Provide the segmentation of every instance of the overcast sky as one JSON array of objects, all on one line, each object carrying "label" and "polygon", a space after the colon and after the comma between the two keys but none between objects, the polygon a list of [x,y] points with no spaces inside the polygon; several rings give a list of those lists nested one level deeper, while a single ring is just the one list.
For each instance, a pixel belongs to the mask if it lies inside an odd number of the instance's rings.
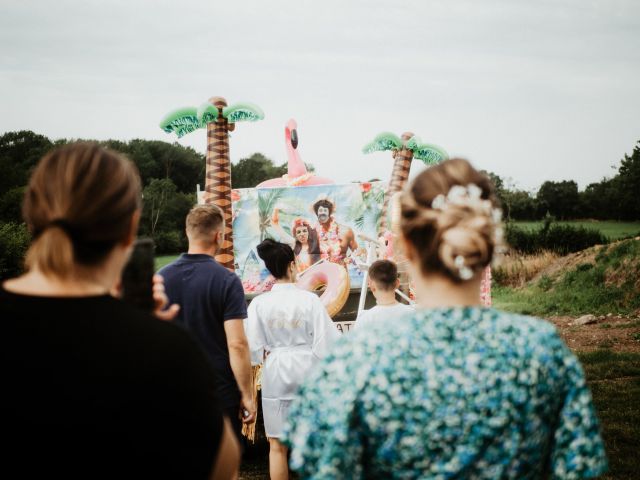
[{"label": "overcast sky", "polygon": [[[399,0],[193,1],[0,0],[0,132],[28,129],[55,138],[133,139],[177,140],[157,127],[164,114],[177,107],[199,104],[216,94],[231,102],[250,101],[266,112],[263,122],[239,124],[230,141],[232,162],[260,151],[279,164],[285,161],[284,126],[289,117],[298,120],[302,160],[313,163],[318,173],[340,182],[390,177],[392,162],[390,152],[363,155],[360,149],[378,133],[413,131],[424,141],[442,146],[453,156],[464,156],[478,167],[512,179],[520,188],[535,189],[545,180],[576,180],[580,187],[614,174],[613,166],[640,141],[640,0],[571,0],[403,1]],[[202,129],[177,141],[204,153],[206,133]],[[417,160],[411,173],[421,170]]]}]

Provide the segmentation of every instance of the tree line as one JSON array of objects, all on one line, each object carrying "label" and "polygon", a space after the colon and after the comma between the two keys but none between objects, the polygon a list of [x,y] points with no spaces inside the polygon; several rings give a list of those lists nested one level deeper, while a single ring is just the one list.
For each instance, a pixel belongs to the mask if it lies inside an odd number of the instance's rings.
[{"label": "tree line", "polygon": [[[112,140],[96,142],[104,146],[124,154],[135,163],[139,171],[143,188],[143,209],[139,231],[139,235],[152,237],[156,245],[156,252],[160,254],[184,251],[187,245],[184,230],[184,220],[190,208],[195,204],[197,184],[204,190],[205,156],[188,147],[173,143],[136,139],[127,142]],[[0,278],[6,278],[20,272],[22,258],[31,239],[21,216],[21,205],[27,183],[32,170],[41,158],[53,148],[77,140],[73,139],[53,140],[31,131],[17,131],[3,134],[0,139]],[[267,179],[283,175],[287,170],[286,163],[278,166],[259,152],[231,165],[234,188],[252,187]]]},{"label": "tree line", "polygon": [[[158,254],[185,251],[184,218],[196,200],[196,184],[204,190],[205,157],[190,147],[159,141],[134,139],[127,142],[112,140],[97,142],[104,146],[123,153],[135,163],[140,173],[143,187],[143,209],[139,235],[153,237]],[[549,214],[559,219],[593,218],[597,219],[640,220],[640,141],[631,154],[622,159],[616,175],[591,184],[581,192],[574,181],[545,182],[535,194],[507,186],[502,178],[494,173],[488,172],[495,184],[498,197],[502,203],[506,218],[513,220],[534,220],[543,218]],[[53,148],[75,140],[62,139],[53,140],[31,131],[17,131],[3,134],[0,138],[0,279],[19,272],[22,255],[29,243],[29,235],[21,217],[21,203],[30,173],[41,157]],[[281,176],[287,172],[286,162],[278,165],[260,153],[256,153],[231,165],[233,188],[253,187],[264,180]],[[307,165],[309,170],[313,170],[313,165]]]},{"label": "tree line", "polygon": [[544,182],[535,193],[515,188],[509,188],[501,177],[491,172],[486,172],[491,178],[507,219],[514,220],[541,220],[548,216],[561,220],[586,219],[631,221],[640,220],[640,142],[638,142],[630,155],[626,154],[617,168],[617,172],[613,177],[589,184],[584,190],[580,191],[576,182],[572,180]]}]

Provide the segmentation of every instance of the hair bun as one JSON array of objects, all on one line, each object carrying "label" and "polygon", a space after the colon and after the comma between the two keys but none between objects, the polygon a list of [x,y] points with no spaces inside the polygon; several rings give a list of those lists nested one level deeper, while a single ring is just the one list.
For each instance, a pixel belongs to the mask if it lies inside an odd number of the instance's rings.
[{"label": "hair bun", "polygon": [[487,176],[476,170],[464,159],[450,159],[426,170],[416,177],[402,195],[400,205],[401,211],[400,228],[407,243],[412,246],[423,274],[440,273],[455,281],[469,280],[491,262],[494,250],[500,243],[500,222],[501,212],[497,207],[491,183]]},{"label": "hair bun", "polygon": [[270,238],[265,238],[257,247],[257,252],[260,258],[264,260],[276,251],[278,247],[278,243],[274,241],[274,240]]},{"label": "hair bun", "polygon": [[442,263],[450,275],[457,279],[468,280],[484,267],[490,261],[492,248],[489,236],[491,226],[481,217],[471,217],[443,230],[440,236],[438,255]]},{"label": "hair bun", "polygon": [[265,264],[267,268],[275,278],[282,278],[286,276],[288,267],[291,262],[295,261],[295,257],[292,248],[287,244],[278,242],[270,238],[265,238],[256,248],[258,254]]}]

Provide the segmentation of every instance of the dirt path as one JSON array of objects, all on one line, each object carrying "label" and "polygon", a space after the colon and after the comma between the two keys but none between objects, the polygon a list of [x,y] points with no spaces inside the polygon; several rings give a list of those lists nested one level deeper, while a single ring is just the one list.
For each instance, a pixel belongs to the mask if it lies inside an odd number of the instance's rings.
[{"label": "dirt path", "polygon": [[596,322],[585,325],[574,325],[576,317],[562,316],[547,318],[556,325],[563,339],[573,351],[592,351],[600,349],[609,349],[615,352],[640,353],[640,317],[626,317],[615,315],[597,317]]}]

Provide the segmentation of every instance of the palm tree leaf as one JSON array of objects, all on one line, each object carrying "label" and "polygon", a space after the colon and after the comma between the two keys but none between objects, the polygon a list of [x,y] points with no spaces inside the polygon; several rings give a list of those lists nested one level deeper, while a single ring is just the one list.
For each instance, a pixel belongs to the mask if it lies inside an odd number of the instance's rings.
[{"label": "palm tree leaf", "polygon": [[416,135],[415,135],[409,139],[406,143],[406,148],[410,150],[414,151],[419,149],[419,145],[421,142],[420,138]]},{"label": "palm tree leaf", "polygon": [[431,144],[418,144],[414,150],[413,148],[413,157],[422,161],[428,165],[433,165],[441,162],[448,159],[449,157],[447,152],[439,146]]},{"label": "palm tree leaf", "polygon": [[260,192],[258,195],[258,204],[259,226],[261,242],[265,237],[266,239],[267,230],[271,225],[271,216],[274,208],[279,199],[284,195],[284,189],[280,188],[273,188],[265,192]]},{"label": "palm tree leaf", "polygon": [[175,133],[179,138],[202,127],[197,116],[197,111],[195,107],[184,107],[172,111],[165,116],[161,121],[159,125],[166,133]]},{"label": "palm tree leaf", "polygon": [[403,144],[401,139],[396,135],[392,133],[388,132],[384,132],[379,134],[375,137],[373,141],[363,147],[363,153],[368,154],[377,151],[397,150],[402,148]]},{"label": "palm tree leaf", "polygon": [[234,123],[240,121],[255,121],[264,119],[264,113],[261,108],[256,105],[248,103],[237,103],[223,109],[223,116],[227,119],[229,123]]},{"label": "palm tree leaf", "polygon": [[197,110],[197,117],[202,126],[204,126],[208,123],[216,121],[218,117],[218,108],[209,102],[205,102],[199,106]]}]

